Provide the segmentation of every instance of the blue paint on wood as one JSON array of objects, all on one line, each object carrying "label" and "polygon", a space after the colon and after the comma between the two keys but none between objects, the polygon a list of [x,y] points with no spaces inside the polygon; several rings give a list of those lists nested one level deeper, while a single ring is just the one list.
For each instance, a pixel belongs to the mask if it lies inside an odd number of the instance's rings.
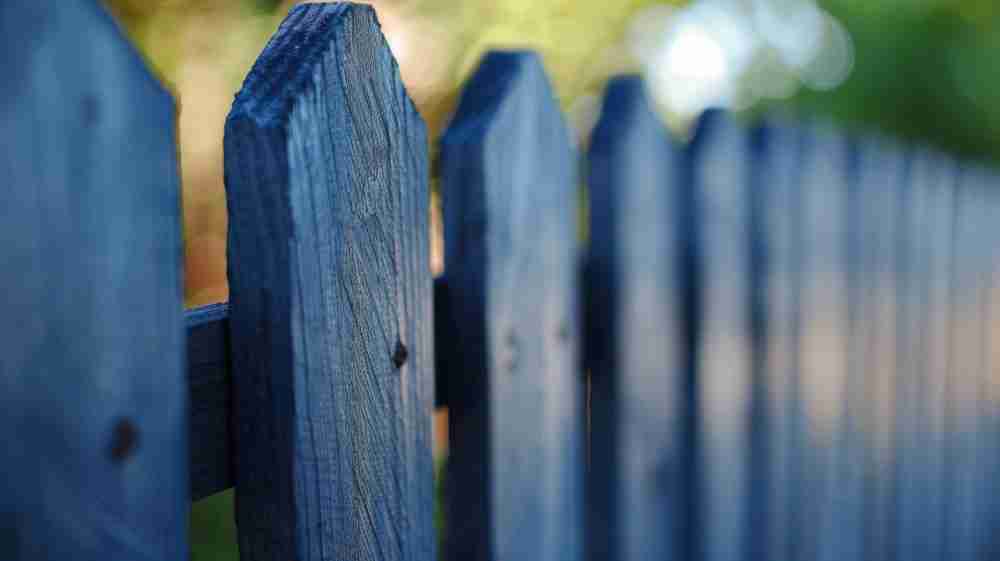
[{"label": "blue paint on wood", "polygon": [[684,483],[693,475],[691,403],[694,391],[688,319],[697,317],[695,307],[686,307],[685,290],[694,292],[698,284],[689,276],[696,246],[692,235],[694,221],[686,218],[692,193],[683,182],[682,150],[671,142],[638,76],[613,79],[606,92],[601,118],[592,136],[589,158],[590,248],[588,259],[587,363],[591,374],[590,466],[588,476],[588,557],[595,560],[686,559],[691,534],[698,528],[691,505],[698,487]]},{"label": "blue paint on wood", "polygon": [[802,233],[801,198],[803,130],[784,123],[769,123],[761,126],[758,151],[754,155],[757,170],[755,192],[765,210],[761,211],[764,270],[759,272],[763,279],[766,332],[764,341],[756,343],[755,349],[763,348],[765,374],[754,381],[764,386],[756,391],[764,395],[766,423],[762,429],[763,465],[754,467],[765,471],[763,507],[751,494],[752,518],[767,518],[749,529],[752,542],[748,558],[781,561],[796,559],[801,537],[796,530],[800,509],[807,497],[808,490],[803,485],[800,452],[806,428],[800,384],[800,357]]},{"label": "blue paint on wood", "polygon": [[798,443],[803,495],[793,531],[798,535],[794,559],[827,561],[860,555],[860,536],[856,520],[846,520],[848,514],[857,515],[854,505],[860,500],[860,468],[863,460],[841,452],[854,449],[844,439],[857,436],[845,431],[844,408],[849,367],[847,359],[850,320],[848,228],[849,221],[848,192],[851,164],[847,140],[825,126],[812,126],[809,131],[803,157],[801,205],[802,234],[801,321],[799,339],[800,385],[805,428],[802,441]]},{"label": "blue paint on wood", "polygon": [[984,525],[986,518],[984,499],[989,496],[983,484],[985,461],[982,427],[983,414],[982,375],[985,341],[983,326],[983,314],[988,304],[984,294],[986,268],[988,264],[984,250],[982,185],[978,184],[978,171],[974,166],[964,165],[959,170],[958,187],[955,193],[951,318],[951,361],[946,382],[947,402],[946,410],[947,434],[945,492],[948,499],[946,510],[946,559],[960,561],[980,560],[986,536]]},{"label": "blue paint on wood", "polygon": [[487,54],[465,89],[456,114],[443,139],[441,149],[448,296],[458,337],[451,345],[462,370],[448,380],[451,451],[449,462],[448,559],[579,559],[582,554],[582,385],[577,356],[577,249],[575,161],[567,130],[537,55],[523,51]]},{"label": "blue paint on wood", "polygon": [[920,398],[917,403],[920,422],[915,428],[913,454],[920,469],[918,481],[913,484],[911,492],[919,494],[908,503],[919,514],[911,520],[909,538],[900,538],[900,561],[907,551],[913,551],[916,559],[945,560],[945,541],[947,493],[944,483],[946,470],[947,420],[946,413],[947,385],[952,359],[950,328],[951,324],[953,247],[955,171],[953,162],[937,155],[925,153],[917,156],[911,166],[911,175],[914,179],[913,187],[922,201],[926,217],[919,226],[925,235],[920,243],[922,266],[921,282],[918,291],[924,304],[919,308],[920,316],[918,321],[921,365],[917,373]]},{"label": "blue paint on wood", "polygon": [[232,433],[232,379],[231,375],[228,304],[214,304],[185,312],[185,321],[187,328],[187,371],[190,400],[190,470],[191,500],[198,500],[231,487],[234,483],[233,463],[235,452]]},{"label": "blue paint on wood", "polygon": [[752,333],[751,311],[752,265],[750,257],[757,233],[751,226],[751,204],[750,135],[724,112],[707,112],[699,121],[692,144],[688,150],[693,173],[688,184],[700,201],[691,214],[696,217],[701,242],[699,255],[701,272],[700,309],[702,315],[696,351],[698,385],[699,477],[701,529],[701,550],[706,561],[738,561],[745,558],[750,537],[749,486],[755,473],[750,470],[751,442],[753,364]]},{"label": "blue paint on wood", "polygon": [[119,559],[163,560],[185,558],[188,508],[187,407],[183,348],[180,198],[173,99],[155,80],[109,16],[91,0],[68,0],[61,2],[0,2],[0,67],[6,82],[0,90],[0,170],[5,184],[0,213],[0,290],[4,300],[0,331],[0,456],[0,558],[12,560],[59,559],[90,560]]},{"label": "blue paint on wood", "polygon": [[865,559],[894,559],[895,511],[893,507],[896,472],[895,410],[901,370],[901,358],[897,353],[905,327],[897,322],[904,292],[900,262],[900,196],[906,177],[906,162],[903,151],[886,139],[873,137],[859,141],[857,181],[851,208],[853,253],[856,257],[852,270],[854,287],[857,300],[856,317],[851,330],[852,376],[847,394],[849,415],[857,415],[853,430],[859,431],[863,438],[849,441],[862,449],[862,500],[860,504],[862,545]]},{"label": "blue paint on wood", "polygon": [[[191,500],[198,500],[233,487],[235,480],[233,465],[235,458],[232,393],[232,377],[230,359],[229,316],[228,304],[223,302],[185,311],[187,330],[187,373],[190,392],[190,468]],[[449,361],[451,353],[447,352],[456,337],[448,306],[446,278],[434,278],[435,332],[435,407],[447,407],[444,389],[453,367]]]},{"label": "blue paint on wood", "polygon": [[901,214],[900,239],[905,241],[900,252],[902,264],[897,323],[900,330],[897,348],[897,371],[899,375],[896,388],[896,476],[894,545],[895,557],[898,561],[910,560],[937,559],[936,548],[930,545],[934,536],[940,531],[933,519],[940,514],[940,507],[934,504],[938,483],[931,473],[934,457],[939,451],[934,449],[929,412],[932,396],[928,393],[931,371],[928,362],[931,305],[929,299],[933,243],[944,234],[933,220],[934,210],[931,190],[936,188],[941,172],[947,168],[938,156],[924,149],[914,149],[907,154],[908,186],[902,190],[906,211]]},{"label": "blue paint on wood", "polygon": [[986,301],[984,309],[984,330],[986,341],[983,381],[985,388],[982,394],[986,397],[983,441],[987,450],[986,464],[983,469],[986,477],[982,491],[989,502],[986,517],[986,539],[982,553],[985,559],[1000,559],[1000,482],[994,474],[1000,473],[1000,357],[997,352],[1000,348],[1000,223],[997,219],[1000,215],[1000,175],[994,170],[983,178],[983,186],[987,193],[982,210],[985,223],[982,240],[987,245],[983,257],[986,262]]},{"label": "blue paint on wood", "polygon": [[976,162],[966,166],[967,174],[963,181],[970,191],[968,199],[971,237],[969,248],[972,259],[969,268],[976,304],[976,313],[970,327],[974,358],[970,364],[972,372],[969,382],[970,406],[976,416],[968,438],[974,468],[971,478],[973,513],[970,550],[972,559],[988,559],[996,529],[991,522],[991,508],[998,498],[993,489],[996,472],[993,465],[994,441],[995,435],[990,431],[989,417],[994,406],[990,397],[992,354],[990,321],[993,266],[992,259],[993,246],[998,242],[990,236],[992,224],[997,218],[989,212],[990,198],[995,196],[994,177],[988,169]]},{"label": "blue paint on wood", "polygon": [[430,435],[433,402],[432,279],[429,271],[427,145],[424,126],[407,95],[371,8],[348,4],[309,4],[294,8],[265,49],[238,94],[226,124],[225,161],[229,223],[230,328],[235,391],[237,511],[241,557],[245,559],[360,559],[429,561],[435,554],[433,478]]}]

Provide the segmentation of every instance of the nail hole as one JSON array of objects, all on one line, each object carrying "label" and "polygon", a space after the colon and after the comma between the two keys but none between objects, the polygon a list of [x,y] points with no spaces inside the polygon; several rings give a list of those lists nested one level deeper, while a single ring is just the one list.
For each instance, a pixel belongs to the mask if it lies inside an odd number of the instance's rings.
[{"label": "nail hole", "polygon": [[402,342],[397,340],[397,341],[392,357],[392,361],[397,369],[401,368],[407,360],[408,356],[408,350]]},{"label": "nail hole", "polygon": [[110,449],[110,453],[113,460],[117,462],[121,462],[128,458],[136,450],[138,443],[138,432],[132,422],[127,419],[121,419],[115,425],[113,431]]}]

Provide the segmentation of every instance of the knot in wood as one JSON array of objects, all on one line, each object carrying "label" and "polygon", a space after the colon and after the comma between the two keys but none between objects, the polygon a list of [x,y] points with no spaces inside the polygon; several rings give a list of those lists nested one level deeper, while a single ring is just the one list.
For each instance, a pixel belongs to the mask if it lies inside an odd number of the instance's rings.
[{"label": "knot in wood", "polygon": [[132,422],[128,419],[121,419],[115,425],[113,429],[110,447],[110,454],[112,459],[116,462],[121,462],[128,458],[138,446],[138,431]]},{"label": "knot in wood", "polygon": [[392,356],[392,362],[397,369],[401,368],[405,363],[408,357],[408,351],[404,344],[400,341],[398,339]]}]

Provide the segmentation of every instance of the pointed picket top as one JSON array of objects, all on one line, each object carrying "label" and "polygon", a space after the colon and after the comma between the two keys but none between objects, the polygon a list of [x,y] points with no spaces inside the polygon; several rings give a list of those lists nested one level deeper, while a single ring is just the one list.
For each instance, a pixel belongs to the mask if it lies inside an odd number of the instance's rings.
[{"label": "pointed picket top", "polygon": [[15,560],[42,559],[178,559],[187,555],[188,496],[187,393],[184,371],[180,196],[174,103],[108,14],[93,0],[69,0],[58,2],[0,2],[0,67],[5,85],[0,91],[0,169],[4,179],[4,200],[0,207],[0,289],[5,301],[0,333],[0,460],[5,474],[0,480],[0,558]]},{"label": "pointed picket top", "polygon": [[241,552],[246,558],[318,560],[336,559],[425,561],[435,558],[433,474],[430,437],[433,398],[428,208],[427,142],[424,124],[403,87],[397,67],[371,7],[351,4],[305,4],[293,8],[248,75],[226,123],[225,162],[229,228],[230,325],[235,394],[237,522]]},{"label": "pointed picket top", "polygon": [[683,150],[672,141],[640,78],[629,76],[612,79],[607,88],[600,119],[592,135],[589,155],[590,231],[587,306],[588,329],[587,360],[591,376],[591,466],[588,472],[588,559],[614,561],[697,557],[691,549],[699,525],[693,505],[699,495],[695,486],[688,484],[695,476],[692,442],[694,387],[691,342],[687,329],[698,316],[694,270],[696,220],[690,215],[693,191],[687,187]]},{"label": "pointed picket top", "polygon": [[491,51],[484,56],[477,69],[464,86],[459,104],[441,142],[447,144],[459,143],[471,137],[489,136],[491,130],[502,129],[495,134],[501,134],[510,120],[518,121],[525,119],[518,112],[517,104],[537,103],[535,115],[553,122],[562,123],[561,128],[567,128],[559,112],[551,113],[551,109],[558,109],[550,83],[538,54],[531,51]]},{"label": "pointed picket top", "polygon": [[449,379],[450,426],[448,559],[580,558],[582,554],[582,401],[577,356],[577,199],[576,163],[568,131],[538,55],[528,52],[495,52],[487,55],[465,88],[457,111],[441,142],[446,272],[452,317],[437,320],[453,322],[460,336],[453,347],[463,375]]}]

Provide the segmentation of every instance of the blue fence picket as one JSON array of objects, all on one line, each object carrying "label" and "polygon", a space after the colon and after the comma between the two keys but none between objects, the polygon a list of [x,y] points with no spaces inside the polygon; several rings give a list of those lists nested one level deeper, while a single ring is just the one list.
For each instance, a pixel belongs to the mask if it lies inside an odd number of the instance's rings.
[{"label": "blue fence picket", "polygon": [[430,438],[433,398],[431,321],[432,281],[429,269],[427,148],[424,126],[407,95],[371,8],[347,4],[309,4],[294,8],[265,49],[238,94],[226,124],[225,163],[230,230],[229,243],[230,319],[236,414],[236,496],[240,551],[244,559],[390,559],[423,561],[435,558],[433,477]]},{"label": "blue fence picket", "polygon": [[985,469],[987,477],[983,491],[991,500],[987,515],[988,532],[983,552],[984,557],[989,559],[1000,558],[1000,483],[995,476],[1000,470],[1000,219],[1000,176],[995,170],[985,179],[987,192],[984,209],[987,246],[985,255],[988,280],[986,284],[987,302],[984,328],[988,345],[985,351],[984,379],[985,413],[985,428],[984,442],[987,446],[988,463]]},{"label": "blue fence picket", "polygon": [[862,469],[861,533],[863,557],[867,559],[891,559],[894,545],[893,500],[896,482],[895,408],[898,377],[902,372],[897,368],[899,336],[906,327],[896,321],[904,286],[900,268],[901,251],[899,234],[903,221],[901,217],[901,195],[906,177],[906,155],[887,139],[872,136],[857,143],[857,183],[851,213],[855,225],[851,241],[854,245],[852,266],[857,297],[856,314],[851,330],[852,385],[845,398],[858,408],[848,407],[849,414],[860,413],[852,429],[860,431],[862,438],[854,442],[861,446],[863,456]]},{"label": "blue fence picket", "polygon": [[69,0],[62,2],[3,2],[0,6],[0,69],[6,82],[0,93],[0,170],[5,184],[0,213],[0,292],[4,301],[0,330],[0,448],[0,558],[15,560],[54,559],[179,559],[186,556],[188,497],[187,412],[182,319],[180,192],[176,151],[174,101],[145,68],[142,59],[96,1]]},{"label": "blue fence picket", "polygon": [[952,272],[951,365],[946,383],[947,399],[947,434],[945,491],[949,499],[946,511],[946,558],[961,561],[982,559],[981,553],[985,540],[986,501],[991,498],[984,485],[986,457],[982,431],[983,410],[982,391],[982,373],[986,343],[983,314],[988,304],[985,296],[988,240],[985,236],[984,195],[975,166],[963,166],[959,171],[958,188],[955,193],[954,218],[954,247]]},{"label": "blue fence picket", "polygon": [[976,291],[977,311],[975,324],[970,326],[976,345],[976,359],[973,364],[974,370],[971,393],[974,397],[975,422],[974,431],[971,436],[975,469],[973,478],[975,522],[974,526],[972,555],[974,559],[991,559],[991,542],[998,529],[991,518],[991,509],[998,498],[994,482],[996,475],[993,459],[996,444],[989,425],[989,418],[991,414],[990,383],[992,363],[991,318],[991,298],[994,246],[999,240],[992,236],[993,223],[999,218],[990,210],[990,200],[996,193],[995,177],[990,170],[980,164],[973,164],[969,172],[974,191],[970,199],[973,226],[972,231],[973,262],[971,267]]},{"label": "blue fence picket", "polygon": [[929,267],[932,262],[930,250],[934,238],[943,235],[931,221],[932,214],[930,189],[943,167],[933,154],[924,149],[914,149],[906,153],[906,183],[900,191],[900,211],[897,224],[899,273],[895,320],[897,327],[895,404],[894,408],[895,458],[895,478],[894,499],[890,508],[896,513],[891,523],[893,559],[904,560],[932,559],[924,545],[930,528],[926,525],[933,514],[925,511],[930,504],[928,500],[934,484],[929,469],[930,456],[926,441],[928,420],[926,415],[929,404],[926,355],[927,320],[930,308],[927,298]]},{"label": "blue fence picket", "polygon": [[700,504],[701,542],[699,549],[707,561],[737,561],[744,558],[750,541],[749,494],[751,447],[753,361],[751,311],[751,244],[757,241],[757,233],[751,225],[751,200],[750,139],[747,131],[721,112],[711,112],[702,117],[689,151],[692,169],[689,186],[700,200],[689,211],[695,218],[699,231],[700,316],[696,333],[696,374],[698,378],[698,451],[698,488],[702,495]]},{"label": "blue fence picket", "polygon": [[490,53],[470,80],[441,146],[445,233],[445,264],[452,317],[437,320],[454,322],[458,339],[452,345],[462,372],[448,381],[451,452],[449,460],[448,558],[455,559],[579,559],[582,551],[582,385],[577,360],[577,220],[575,162],[567,131],[538,57],[527,52]]},{"label": "blue fence picket", "polygon": [[[922,464],[926,472],[927,485],[923,489],[923,502],[920,538],[913,539],[922,552],[918,558],[938,560],[945,559],[945,535],[947,496],[945,481],[947,462],[947,380],[950,374],[953,353],[951,336],[953,244],[955,170],[953,162],[937,156],[925,164],[929,168],[923,196],[927,197],[926,207],[928,211],[925,248],[927,260],[925,286],[921,291],[927,304],[920,322],[923,366],[920,373],[923,397],[920,401],[923,426],[918,436],[923,449]],[[919,174],[915,166],[910,173]]]},{"label": "blue fence picket", "polygon": [[800,386],[799,332],[802,320],[800,316],[802,245],[801,195],[803,131],[785,124],[768,124],[759,129],[759,147],[754,156],[757,160],[756,193],[765,209],[762,217],[763,257],[766,267],[761,273],[763,280],[766,333],[764,367],[766,374],[760,381],[766,402],[763,444],[765,455],[765,491],[763,505],[759,502],[751,509],[753,517],[764,517],[764,528],[754,535],[761,543],[751,553],[750,559],[770,559],[776,561],[795,559],[794,550],[799,536],[795,531],[799,512],[805,500],[800,452],[805,423]]},{"label": "blue fence picket", "polygon": [[807,426],[800,444],[803,494],[796,527],[795,559],[833,560],[860,555],[860,468],[863,464],[856,441],[858,435],[849,431],[844,422],[851,414],[844,410],[849,366],[847,360],[850,314],[848,234],[849,206],[849,174],[852,165],[848,140],[822,125],[810,128],[804,152],[801,189],[802,251],[802,276],[800,349],[802,405]]},{"label": "blue fence picket", "polygon": [[625,560],[682,558],[693,545],[686,541],[698,527],[689,504],[698,497],[696,488],[684,484],[692,475],[694,381],[691,342],[681,325],[697,315],[697,300],[685,298],[685,291],[695,291],[695,279],[682,277],[690,268],[697,250],[692,234],[696,221],[685,214],[692,191],[683,187],[682,151],[672,143],[638,77],[613,79],[606,92],[601,118],[593,134],[589,157],[590,224],[587,360],[591,379],[588,547],[590,559]]}]

